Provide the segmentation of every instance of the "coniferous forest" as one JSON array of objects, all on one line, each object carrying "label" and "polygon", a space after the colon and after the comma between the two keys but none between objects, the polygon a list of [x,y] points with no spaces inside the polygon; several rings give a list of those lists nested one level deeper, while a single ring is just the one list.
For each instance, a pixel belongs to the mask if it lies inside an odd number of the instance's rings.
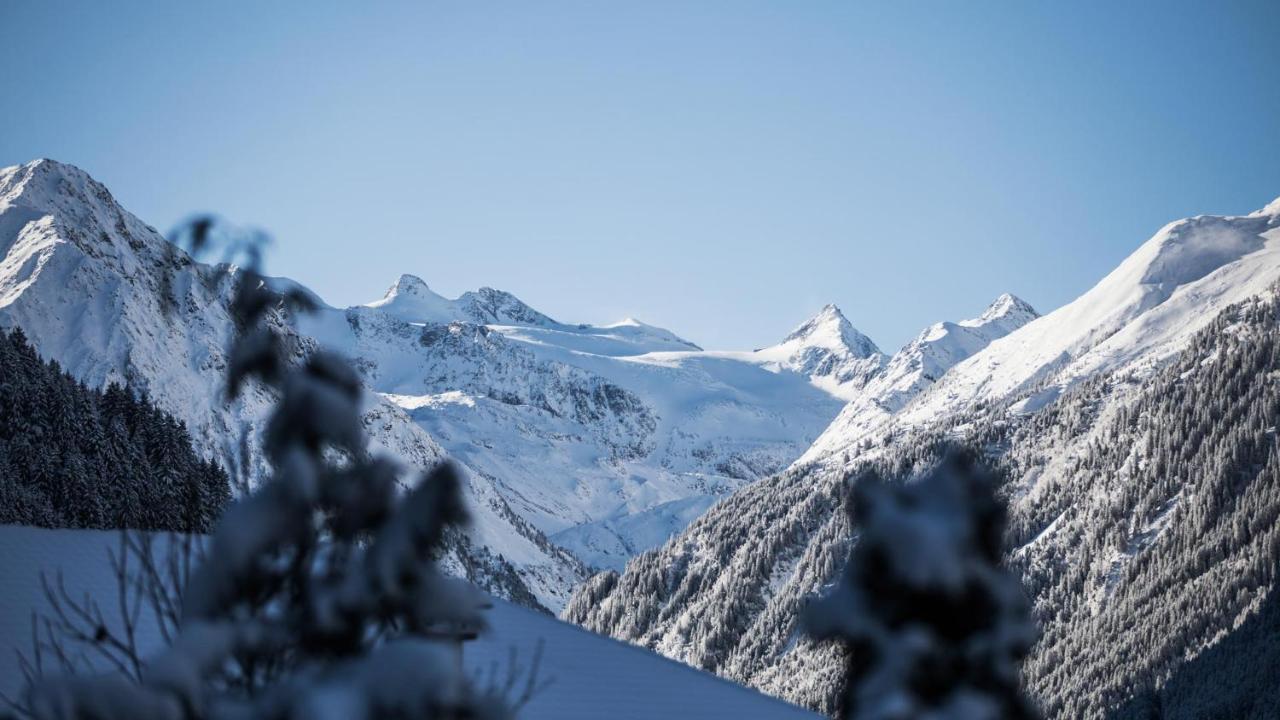
[{"label": "coniferous forest", "polygon": [[186,426],[127,388],[114,383],[100,391],[88,387],[63,371],[56,361],[43,362],[20,329],[0,333],[0,523],[50,527],[111,528],[207,532],[231,498],[229,478],[219,466],[196,455]]}]

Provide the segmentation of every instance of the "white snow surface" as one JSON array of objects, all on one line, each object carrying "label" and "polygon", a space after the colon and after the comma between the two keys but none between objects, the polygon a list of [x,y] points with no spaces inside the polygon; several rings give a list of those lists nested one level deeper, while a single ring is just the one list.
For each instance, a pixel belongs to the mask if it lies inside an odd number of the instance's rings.
[{"label": "white snow surface", "polygon": [[[544,646],[539,677],[553,682],[520,711],[521,720],[593,720],[606,717],[658,720],[677,718],[740,718],[744,720],[784,718],[818,718],[815,714],[632,645],[606,638],[531,610],[495,598],[493,608],[484,612],[489,628],[478,640],[464,645],[464,664],[478,677],[487,678],[495,667],[502,682],[513,648],[520,665],[527,668],[540,641]],[[61,570],[69,595],[78,599],[88,595],[100,604],[111,629],[120,629],[116,605],[116,583],[107,560],[108,550],[118,550],[118,533],[88,530],[53,530],[0,524],[0,586],[6,590],[0,594],[0,691],[15,698],[23,685],[15,650],[29,652],[31,613],[50,611],[39,581],[42,571],[52,580]],[[146,652],[160,649],[160,639],[147,610],[141,612],[140,645]]]},{"label": "white snow surface", "polygon": [[432,291],[424,280],[414,275],[404,274],[389,288],[384,297],[363,306],[378,309],[400,320],[416,324],[464,322],[505,327],[505,331],[529,342],[539,342],[601,355],[620,356],[672,350],[697,350],[701,348],[669,331],[629,318],[606,326],[570,325],[560,323],[537,311],[509,293],[488,287],[465,293],[457,299],[448,299]]},{"label": "white snow surface", "polygon": [[870,339],[855,329],[837,306],[829,303],[817,315],[797,328],[777,345],[755,351],[749,358],[779,371],[788,370],[808,375],[814,384],[845,400],[856,397],[862,384],[883,368],[888,358]]}]

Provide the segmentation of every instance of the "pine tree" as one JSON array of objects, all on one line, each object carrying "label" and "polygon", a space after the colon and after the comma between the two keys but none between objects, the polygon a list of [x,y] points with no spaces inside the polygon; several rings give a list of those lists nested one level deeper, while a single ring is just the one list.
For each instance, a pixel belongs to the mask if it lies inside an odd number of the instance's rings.
[{"label": "pine tree", "polygon": [[43,363],[20,329],[0,333],[0,499],[0,516],[5,522],[54,527],[119,528],[207,532],[230,500],[229,479],[218,466],[195,455],[186,427],[148,401],[114,382],[101,391],[92,390],[62,371],[56,362]]},{"label": "pine tree", "polygon": [[[509,718],[514,710],[503,690],[476,688],[458,659],[456,647],[480,626],[483,596],[470,585],[441,575],[433,563],[448,530],[466,521],[459,477],[450,464],[435,468],[402,497],[398,493],[399,468],[391,460],[369,456],[359,410],[362,390],[357,373],[337,356],[318,350],[299,366],[285,367],[281,340],[268,322],[273,311],[290,298],[273,294],[253,269],[241,274],[235,306],[240,333],[232,349],[227,386],[232,397],[249,382],[270,385],[279,395],[261,440],[273,471],[257,489],[232,505],[216,524],[204,557],[181,592],[181,619],[169,646],[130,677],[121,674],[45,678],[28,690],[30,715],[40,720],[165,720],[184,717],[261,719],[292,718]],[[126,405],[114,396],[150,460],[172,460],[167,441],[180,436],[180,426],[166,424],[144,401]],[[166,485],[169,475],[152,472],[153,485]],[[181,489],[199,496],[199,478]]]},{"label": "pine tree", "polygon": [[970,459],[952,454],[923,478],[907,484],[891,484],[870,473],[855,479],[850,520],[859,535],[847,565],[833,592],[812,603],[805,613],[806,625],[816,639],[836,638],[847,645],[848,661],[843,715],[852,720],[1015,720],[1037,716],[1019,688],[1019,664],[1036,637],[1018,579],[1001,568],[1005,509],[995,496],[995,482]]}]

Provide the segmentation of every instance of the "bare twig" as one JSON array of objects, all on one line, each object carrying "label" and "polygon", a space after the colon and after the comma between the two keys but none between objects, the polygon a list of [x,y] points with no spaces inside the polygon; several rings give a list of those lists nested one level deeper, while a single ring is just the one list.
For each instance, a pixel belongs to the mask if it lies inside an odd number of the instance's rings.
[{"label": "bare twig", "polygon": [[[514,714],[555,683],[555,677],[539,678],[546,640],[538,638],[529,667],[525,668],[520,664],[518,649],[513,646],[508,647],[508,657],[505,667],[505,675],[500,685],[498,679],[500,664],[496,661],[489,663],[487,678],[482,678],[484,671],[477,673],[475,679],[475,687],[484,687],[486,693],[501,700]],[[523,686],[517,694],[517,688],[523,678]]]}]

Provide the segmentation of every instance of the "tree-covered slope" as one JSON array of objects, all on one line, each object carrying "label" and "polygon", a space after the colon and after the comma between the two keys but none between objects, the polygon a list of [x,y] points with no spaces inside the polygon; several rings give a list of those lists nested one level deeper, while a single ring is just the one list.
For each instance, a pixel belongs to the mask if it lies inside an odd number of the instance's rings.
[{"label": "tree-covered slope", "polygon": [[1275,585],[1280,559],[1280,447],[1275,435],[1280,409],[1280,303],[1272,296],[1229,309],[1196,336],[1176,363],[1132,392],[1133,400],[1107,409],[1106,397],[1127,390],[1128,377],[1101,378],[1006,438],[1015,449],[1005,457],[1014,479],[1014,566],[1023,571],[1043,629],[1042,641],[1026,669],[1026,680],[1052,714],[1067,717],[1094,714],[1123,703],[1141,686],[1157,686],[1258,609]]},{"label": "tree-covered slope", "polygon": [[[899,430],[859,444],[826,465],[812,465],[754,484],[719,505],[660,550],[637,557],[622,575],[598,575],[582,589],[566,609],[567,618],[818,709],[833,709],[841,660],[834,649],[804,641],[794,620],[805,598],[833,581],[853,535],[841,509],[846,480],[869,466],[905,480],[928,465],[947,442],[963,442],[991,456],[1007,473],[1003,493],[1010,501],[1009,559],[1022,574],[1043,634],[1024,670],[1027,687],[1051,717],[1103,717],[1144,693],[1158,692],[1190,662],[1214,663],[1208,649],[1255,613],[1275,584],[1280,555],[1280,451],[1275,432],[1280,416],[1280,302],[1270,293],[1227,309],[1191,338],[1177,358],[1151,374],[1115,373],[1080,382],[1039,413],[1027,413],[1021,400],[1040,388],[958,413],[927,427]],[[1261,664],[1241,669],[1240,692],[1267,671]],[[1219,687],[1220,700],[1235,690]]]},{"label": "tree-covered slope", "polygon": [[18,329],[0,333],[0,523],[36,525],[48,527],[113,528],[207,532],[231,497],[229,479],[220,467],[196,455],[185,425],[128,389],[111,383],[102,391],[91,389],[63,371],[56,362],[43,362]]}]

